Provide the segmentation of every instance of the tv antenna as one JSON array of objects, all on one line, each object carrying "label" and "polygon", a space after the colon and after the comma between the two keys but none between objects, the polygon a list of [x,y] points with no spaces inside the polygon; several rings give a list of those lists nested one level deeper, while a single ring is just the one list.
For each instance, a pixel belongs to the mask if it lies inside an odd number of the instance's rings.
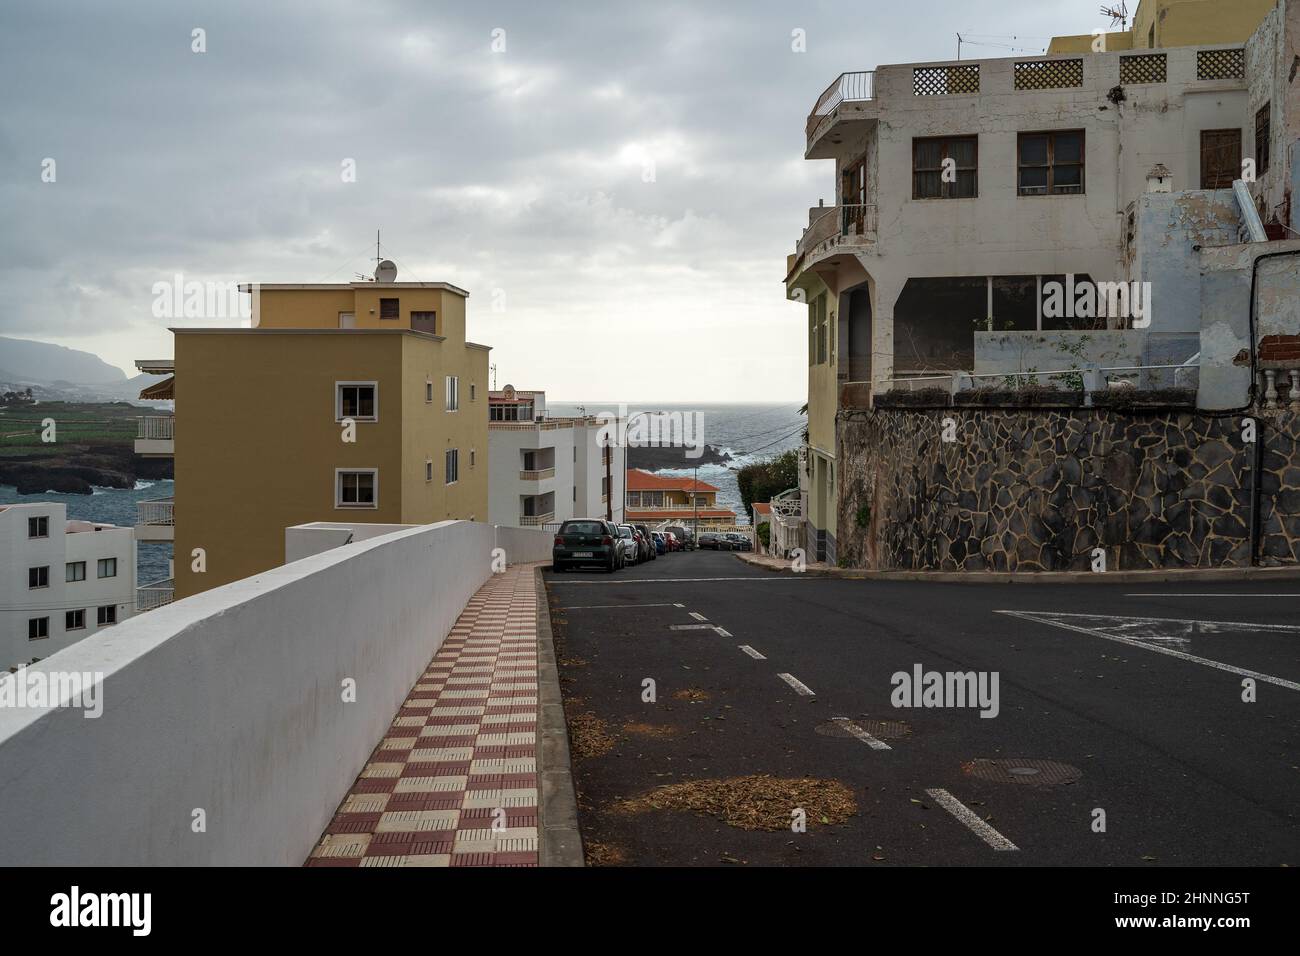
[{"label": "tv antenna", "polygon": [[494,392],[496,389],[496,380],[497,366],[495,363],[490,365],[490,369],[492,380],[491,388]]},{"label": "tv antenna", "polygon": [[1118,24],[1122,25],[1122,29],[1127,29],[1127,25],[1129,14],[1127,9],[1126,0],[1122,0],[1116,5],[1103,5],[1100,9],[1101,15],[1111,17],[1110,27],[1114,27]]}]

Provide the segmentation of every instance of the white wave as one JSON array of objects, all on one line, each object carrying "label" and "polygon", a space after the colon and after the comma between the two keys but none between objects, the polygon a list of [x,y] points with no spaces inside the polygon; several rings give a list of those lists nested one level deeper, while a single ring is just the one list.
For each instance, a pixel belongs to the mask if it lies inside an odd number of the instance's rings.
[{"label": "white wave", "polygon": [[140,491],[147,489],[154,486],[156,482],[137,479],[133,490]]}]

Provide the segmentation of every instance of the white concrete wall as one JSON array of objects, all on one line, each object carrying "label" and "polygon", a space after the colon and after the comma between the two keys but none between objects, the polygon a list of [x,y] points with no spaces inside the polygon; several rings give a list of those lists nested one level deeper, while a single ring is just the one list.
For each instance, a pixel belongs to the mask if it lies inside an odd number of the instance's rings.
[{"label": "white concrete wall", "polygon": [[[108,630],[98,640],[74,644],[28,670],[103,672],[103,715],[87,720],[78,709],[0,711],[0,865],[300,865],[469,598],[490,575],[491,549],[498,540],[518,562],[549,559],[551,535],[454,520],[402,531],[325,553],[176,602]],[[356,680],[356,703],[342,702],[343,680]],[[206,813],[206,832],[194,833],[191,826],[195,808]]]},{"label": "white concrete wall", "polygon": [[[0,610],[0,672],[46,657],[101,630],[97,623],[97,607],[114,604],[119,623],[135,613],[136,547],[132,527],[104,526],[104,530],[67,533],[66,504],[49,502],[32,502],[10,505],[0,510]],[[49,617],[48,639],[28,641],[28,619],[35,617]],[[49,537],[37,539],[27,538],[28,517],[48,516]],[[48,565],[48,588],[28,589],[28,568]],[[78,582],[65,582],[67,562],[86,561],[86,579]],[[117,558],[117,576],[103,579],[97,578],[97,561],[101,558]],[[65,611],[85,610],[85,628],[69,631],[65,627]]]},{"label": "white concrete wall", "polygon": [[[496,525],[519,526],[522,512],[521,496],[554,492],[556,522],[574,517],[574,494],[575,474],[574,441],[580,430],[573,426],[542,428],[536,425],[523,429],[515,423],[504,423],[506,427],[489,423],[489,522]],[[522,481],[519,476],[523,466],[522,451],[553,448],[555,476],[538,481]]]}]

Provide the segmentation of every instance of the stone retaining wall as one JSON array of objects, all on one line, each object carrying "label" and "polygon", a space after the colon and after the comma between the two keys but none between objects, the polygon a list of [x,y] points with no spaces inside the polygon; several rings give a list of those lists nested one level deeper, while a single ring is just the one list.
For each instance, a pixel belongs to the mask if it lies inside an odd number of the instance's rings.
[{"label": "stone retaining wall", "polygon": [[[1034,571],[1090,569],[1095,548],[1105,548],[1108,570],[1235,567],[1249,565],[1250,478],[1254,449],[1242,440],[1242,415],[1218,417],[1195,411],[1121,411],[1106,409],[927,409],[843,410],[837,421],[839,509],[838,552],[841,566],[877,569]],[[1300,414],[1287,410],[1256,415],[1263,446],[1260,564],[1300,564]]]}]

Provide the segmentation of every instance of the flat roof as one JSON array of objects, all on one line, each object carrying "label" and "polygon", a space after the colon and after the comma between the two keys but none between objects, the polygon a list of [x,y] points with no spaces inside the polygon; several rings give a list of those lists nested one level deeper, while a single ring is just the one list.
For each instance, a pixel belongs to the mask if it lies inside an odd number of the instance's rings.
[{"label": "flat roof", "polygon": [[469,292],[447,282],[393,282],[389,283],[366,281],[346,283],[240,283],[237,288],[242,292],[250,293],[255,285],[260,290],[283,291],[335,291],[349,288],[353,289],[366,288],[389,289],[437,289],[451,292],[465,298],[469,296]]}]

